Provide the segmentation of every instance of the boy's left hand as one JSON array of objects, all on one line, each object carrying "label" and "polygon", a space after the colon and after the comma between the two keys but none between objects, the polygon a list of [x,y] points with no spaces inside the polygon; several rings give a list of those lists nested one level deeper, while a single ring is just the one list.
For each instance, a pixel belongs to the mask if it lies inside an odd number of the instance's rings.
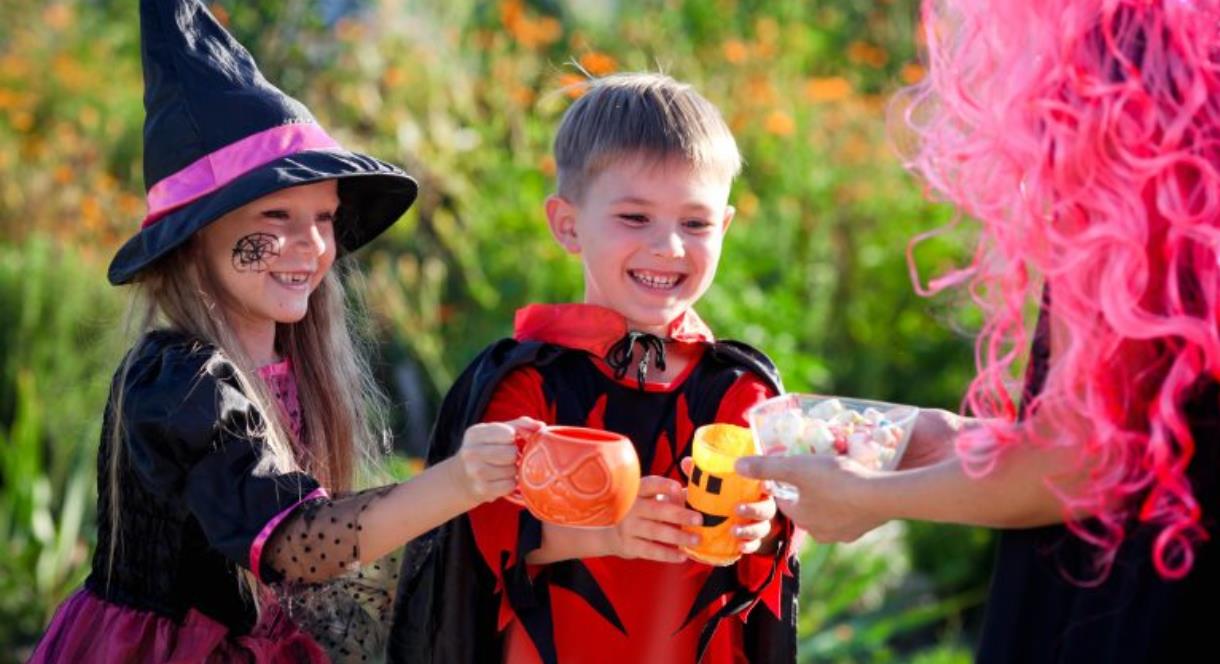
[{"label": "boy's left hand", "polygon": [[[768,494],[760,501],[738,503],[734,508],[735,515],[741,522],[734,526],[732,532],[739,542],[740,550],[743,554],[769,552],[773,549],[777,533],[772,523],[778,511],[774,499]],[[689,478],[693,468],[693,461],[689,456],[681,461],[682,472]]]}]

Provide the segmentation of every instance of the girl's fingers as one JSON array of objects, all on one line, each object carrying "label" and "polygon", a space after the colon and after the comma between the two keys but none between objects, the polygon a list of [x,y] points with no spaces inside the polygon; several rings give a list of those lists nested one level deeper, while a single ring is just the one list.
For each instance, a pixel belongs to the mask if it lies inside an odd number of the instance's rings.
[{"label": "girl's fingers", "polygon": [[466,430],[464,437],[463,446],[481,443],[510,442],[514,441],[517,435],[515,429],[507,424],[496,422],[494,423],[482,423],[473,425]]},{"label": "girl's fingers", "polygon": [[488,496],[498,497],[506,495],[512,492],[516,487],[516,483],[515,479],[502,479],[491,481],[486,483]]},{"label": "girl's fingers", "polygon": [[499,466],[510,466],[515,467],[518,457],[518,450],[515,444],[511,443],[483,443],[476,446],[473,451],[479,459],[489,464]]},{"label": "girl's fingers", "polygon": [[545,423],[532,418],[523,416],[507,422],[505,424],[514,429],[515,433],[520,434],[525,434],[532,433],[539,430],[545,426]]},{"label": "girl's fingers", "polygon": [[507,466],[501,465],[481,464],[474,467],[472,471],[472,476],[481,481],[490,482],[495,481],[508,480],[515,481],[517,476],[516,468],[512,465]]}]

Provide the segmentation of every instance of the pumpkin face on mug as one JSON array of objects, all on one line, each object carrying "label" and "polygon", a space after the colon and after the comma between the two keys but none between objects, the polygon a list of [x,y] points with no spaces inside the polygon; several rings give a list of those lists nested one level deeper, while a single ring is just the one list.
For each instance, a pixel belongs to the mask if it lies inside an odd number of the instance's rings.
[{"label": "pumpkin face on mug", "polygon": [[685,552],[696,560],[713,565],[729,565],[741,556],[739,540],[732,534],[732,528],[743,521],[733,512],[739,503],[760,501],[763,495],[762,481],[741,477],[732,470],[737,458],[754,454],[756,447],[750,429],[728,424],[714,424],[701,427],[696,431],[692,447],[693,466],[687,489],[687,507],[702,514],[703,522],[701,526],[686,527],[687,531],[700,535],[700,543],[693,547],[684,547]]},{"label": "pumpkin face on mug", "polygon": [[624,518],[637,497],[640,479],[638,456],[630,440],[619,434],[584,427],[550,426],[526,437],[521,456],[518,479],[519,495],[508,496],[510,501],[523,505],[540,520],[567,526],[602,527],[616,524]]}]

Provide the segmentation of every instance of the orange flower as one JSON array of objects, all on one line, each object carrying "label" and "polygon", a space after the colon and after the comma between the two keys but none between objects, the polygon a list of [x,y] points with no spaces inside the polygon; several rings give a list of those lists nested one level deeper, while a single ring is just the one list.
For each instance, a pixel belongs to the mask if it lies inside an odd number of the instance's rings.
[{"label": "orange flower", "polygon": [[23,133],[28,131],[34,126],[34,119],[33,114],[28,111],[22,110],[14,111],[10,116],[10,121],[14,129]]},{"label": "orange flower", "polygon": [[75,175],[73,171],[68,165],[60,165],[54,170],[53,179],[58,185],[66,185],[70,183]]},{"label": "orange flower", "polygon": [[382,77],[382,81],[385,86],[390,89],[400,88],[407,80],[408,76],[406,69],[396,66],[389,66],[384,71]]},{"label": "orange flower", "polygon": [[741,40],[735,39],[730,39],[724,43],[723,50],[724,56],[727,61],[732,64],[740,64],[748,58],[749,54],[748,48]]},{"label": "orange flower", "polygon": [[777,101],[777,93],[775,87],[770,79],[762,75],[757,75],[752,77],[747,82],[746,94],[749,102],[755,105],[764,107],[772,105]]},{"label": "orange flower", "polygon": [[510,98],[519,106],[528,106],[534,101],[534,91],[526,85],[513,85],[509,93]]},{"label": "orange flower", "polygon": [[90,76],[80,64],[68,55],[60,54],[52,60],[52,72],[60,84],[69,91],[79,91],[89,83]]},{"label": "orange flower", "polygon": [[922,80],[926,72],[922,65],[915,63],[910,63],[903,66],[900,75],[902,80],[908,84],[914,84]]},{"label": "orange flower", "polygon": [[554,177],[557,171],[557,164],[552,154],[546,154],[539,161],[539,170],[548,177]]},{"label": "orange flower", "polygon": [[223,6],[216,2],[214,2],[209,4],[209,9],[219,23],[224,27],[228,27],[230,22],[230,16],[228,11]]},{"label": "orange flower", "polygon": [[516,30],[521,21],[524,17],[523,0],[504,0],[500,5],[500,15],[502,23],[510,32]]},{"label": "orange flower", "polygon": [[0,75],[10,78],[23,78],[30,72],[30,61],[23,57],[11,53],[0,58]]},{"label": "orange flower", "polygon": [[139,197],[129,193],[124,192],[119,195],[118,203],[118,207],[123,216],[130,218],[135,218],[143,213],[144,207],[144,201]]},{"label": "orange flower", "polygon": [[760,204],[758,196],[751,191],[745,190],[737,197],[735,205],[737,212],[736,219],[749,221],[757,212]]},{"label": "orange flower", "polygon": [[796,127],[795,122],[789,114],[779,109],[770,112],[766,117],[764,121],[764,127],[767,132],[779,136],[791,136],[795,131]]},{"label": "orange flower", "polygon": [[96,230],[101,227],[104,221],[102,206],[95,196],[85,196],[81,202],[81,211],[82,220],[86,229],[91,230]]},{"label": "orange flower", "polygon": [[544,16],[535,23],[536,33],[541,44],[546,45],[553,44],[561,38],[563,31],[562,23],[556,18],[549,16]]},{"label": "orange flower", "polygon": [[850,44],[847,51],[847,57],[852,63],[877,68],[884,66],[888,61],[888,54],[882,49],[874,45],[861,41],[857,41]]},{"label": "orange flower", "polygon": [[57,2],[46,7],[43,12],[43,19],[46,24],[55,30],[62,31],[71,24],[73,17],[72,9],[65,4]]},{"label": "orange flower", "polygon": [[815,103],[840,101],[850,96],[852,92],[852,85],[843,77],[810,78],[805,84],[805,95],[808,100]]},{"label": "orange flower", "polygon": [[750,117],[744,112],[737,112],[732,115],[729,120],[729,125],[730,129],[733,134],[738,134],[746,130],[750,123]]},{"label": "orange flower", "polygon": [[580,65],[591,74],[595,76],[602,76],[613,73],[617,68],[617,63],[612,57],[606,54],[595,51],[591,51],[580,56]]},{"label": "orange flower", "polygon": [[560,88],[569,98],[576,99],[580,97],[585,93],[588,81],[586,77],[582,75],[573,73],[564,73],[559,76],[558,84]]}]

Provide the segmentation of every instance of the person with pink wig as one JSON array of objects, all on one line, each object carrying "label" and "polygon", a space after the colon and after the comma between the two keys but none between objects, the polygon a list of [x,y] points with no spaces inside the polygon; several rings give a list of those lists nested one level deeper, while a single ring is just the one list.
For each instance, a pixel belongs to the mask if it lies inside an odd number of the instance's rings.
[{"label": "person with pink wig", "polygon": [[[1220,574],[1216,519],[1220,510],[1220,0],[924,0],[923,11],[930,75],[898,98],[910,167],[938,195],[979,225],[972,264],[931,282],[925,293],[964,284],[985,315],[976,348],[978,371],[965,396],[967,419],[936,410],[921,413],[903,468],[893,472],[868,471],[843,457],[748,458],[737,465],[742,474],[792,482],[801,490],[797,502],[780,501],[780,508],[819,541],[849,541],[893,518],[981,525],[1003,529],[978,655],[984,662],[1193,661],[1208,652]],[[1023,390],[1013,395],[1014,375],[1029,349]]]}]

